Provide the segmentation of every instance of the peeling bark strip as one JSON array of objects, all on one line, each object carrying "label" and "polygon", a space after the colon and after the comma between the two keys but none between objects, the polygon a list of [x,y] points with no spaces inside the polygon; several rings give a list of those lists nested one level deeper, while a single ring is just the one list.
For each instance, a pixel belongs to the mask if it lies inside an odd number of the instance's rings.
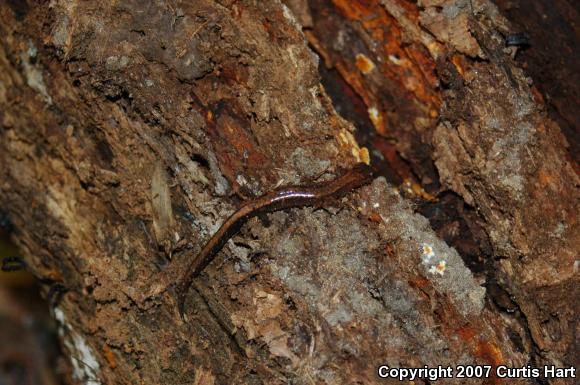
[{"label": "peeling bark strip", "polygon": [[[84,384],[186,383],[205,384],[353,383],[383,384],[376,371],[381,364],[396,367],[483,365],[519,367],[550,364],[562,367],[576,364],[575,336],[578,302],[578,178],[569,163],[560,129],[546,116],[537,92],[503,49],[511,27],[486,0],[287,1],[259,1],[88,2],[59,0],[31,6],[24,2],[0,3],[0,209],[15,227],[14,237],[34,274],[66,292],[53,308],[64,350],[70,358],[70,377]],[[434,215],[457,206],[455,221],[436,228],[381,177],[329,210],[294,209],[251,220],[194,283],[190,321],[183,324],[176,309],[173,285],[189,263],[187,256],[197,252],[241,198],[263,195],[279,186],[331,180],[339,170],[372,157],[401,168],[392,173],[428,187],[430,193],[452,191],[423,211]],[[317,57],[308,44],[335,70],[356,109],[340,109],[376,131],[374,153],[356,144],[354,126],[338,115],[320,82]],[[504,382],[493,375],[488,379],[453,380],[449,383],[499,384]],[[476,272],[465,267],[471,255],[482,259]],[[453,228],[466,229],[452,237]]]}]

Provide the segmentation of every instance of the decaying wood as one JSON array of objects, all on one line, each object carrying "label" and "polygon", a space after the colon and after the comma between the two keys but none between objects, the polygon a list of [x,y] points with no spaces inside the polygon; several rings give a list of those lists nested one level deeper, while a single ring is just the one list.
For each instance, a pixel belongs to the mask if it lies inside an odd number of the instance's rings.
[{"label": "decaying wood", "polygon": [[[0,4],[0,208],[7,213],[15,229],[13,235],[35,275],[48,285],[63,285],[67,291],[52,309],[71,368],[71,377],[82,383],[308,384],[389,383],[376,376],[377,365],[413,367],[468,364],[576,366],[578,293],[577,250],[580,242],[577,221],[578,179],[569,160],[566,141],[545,110],[541,96],[505,49],[504,38],[512,32],[493,4],[483,0],[287,1],[201,1],[191,2],[52,2],[28,6],[23,1]],[[294,209],[251,220],[196,281],[186,305],[186,323],[178,315],[174,285],[193,256],[241,200],[285,186],[330,180],[340,169],[372,158],[392,182],[410,181],[428,219],[382,177],[323,209]],[[338,114],[320,81],[319,66],[326,67],[325,83],[339,77],[346,117],[374,131],[364,148],[355,141],[355,127]],[[436,213],[452,209],[456,217],[435,226]],[[503,381],[493,376],[489,379],[454,380],[458,383],[499,384]]]}]

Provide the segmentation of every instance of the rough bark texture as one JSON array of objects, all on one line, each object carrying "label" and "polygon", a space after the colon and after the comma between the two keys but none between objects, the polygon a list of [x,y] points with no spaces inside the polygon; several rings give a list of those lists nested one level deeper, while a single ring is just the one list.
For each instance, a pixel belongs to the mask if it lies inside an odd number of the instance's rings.
[{"label": "rough bark texture", "polygon": [[[0,4],[0,204],[15,228],[13,237],[27,257],[31,269],[46,285],[64,349],[70,357],[70,377],[81,383],[308,384],[355,384],[390,383],[376,376],[377,365],[417,367],[464,364],[577,366],[578,290],[578,180],[559,127],[547,115],[541,95],[505,50],[504,37],[513,30],[491,2],[479,0],[290,1],[285,5],[277,1],[87,2],[62,0],[28,6],[26,2],[5,2]],[[382,178],[321,210],[306,208],[279,212],[249,222],[196,281],[186,304],[186,323],[178,316],[173,285],[191,258],[241,200],[281,186],[330,179],[339,169],[372,158],[390,182],[402,183],[401,194]],[[337,113],[321,82],[318,65],[339,113],[357,123],[359,133]],[[494,376],[488,379],[451,380],[447,383],[503,384]],[[356,144],[355,133],[371,151]]]},{"label": "rough bark texture", "polygon": [[497,7],[512,21],[514,31],[526,33],[530,39],[530,48],[523,53],[516,56],[516,61],[533,79],[538,88],[547,101],[546,105],[551,117],[558,123],[563,132],[569,140],[570,153],[577,165],[580,158],[580,118],[576,108],[580,102],[580,72],[576,70],[580,65],[580,55],[578,55],[578,39],[580,35],[580,26],[578,22],[580,15],[580,5],[577,1],[561,0],[548,1],[540,0],[531,0],[524,3],[501,0],[496,0]]}]

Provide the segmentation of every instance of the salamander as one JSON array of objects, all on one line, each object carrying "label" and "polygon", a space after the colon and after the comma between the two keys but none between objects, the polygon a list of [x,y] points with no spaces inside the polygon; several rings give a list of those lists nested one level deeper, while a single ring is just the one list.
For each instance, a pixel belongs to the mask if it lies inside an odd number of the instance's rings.
[{"label": "salamander", "polygon": [[373,178],[373,171],[371,167],[363,163],[358,163],[350,170],[333,180],[311,186],[295,186],[283,187],[261,196],[247,201],[226,220],[190,263],[185,273],[181,279],[177,290],[179,311],[183,316],[185,298],[193,281],[213,259],[229,239],[236,234],[247,220],[260,214],[299,207],[312,206],[320,206],[329,198],[336,198],[342,196],[355,189],[369,183]]}]

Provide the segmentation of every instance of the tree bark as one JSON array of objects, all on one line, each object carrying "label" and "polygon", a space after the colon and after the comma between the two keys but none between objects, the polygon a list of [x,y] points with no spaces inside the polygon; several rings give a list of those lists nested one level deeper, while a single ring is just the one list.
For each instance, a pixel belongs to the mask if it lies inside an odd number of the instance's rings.
[{"label": "tree bark", "polygon": [[[52,2],[33,5],[11,1],[0,4],[0,194],[0,206],[15,227],[13,237],[50,300],[64,351],[70,358],[70,378],[82,384],[188,383],[201,384],[351,384],[392,383],[377,376],[377,366],[406,367],[474,365],[510,366],[577,365],[578,251],[578,179],[558,125],[548,117],[542,95],[516,64],[504,44],[512,29],[493,4],[485,0],[361,1],[201,1],[191,2]],[[174,285],[196,253],[240,202],[282,186],[327,181],[355,163],[373,160],[384,176],[321,209],[301,207],[250,220],[195,281],[186,303],[185,320],[179,318]],[[488,378],[441,380],[449,383],[490,384],[508,383],[493,374]],[[568,380],[550,379],[549,384],[564,384]]]}]

